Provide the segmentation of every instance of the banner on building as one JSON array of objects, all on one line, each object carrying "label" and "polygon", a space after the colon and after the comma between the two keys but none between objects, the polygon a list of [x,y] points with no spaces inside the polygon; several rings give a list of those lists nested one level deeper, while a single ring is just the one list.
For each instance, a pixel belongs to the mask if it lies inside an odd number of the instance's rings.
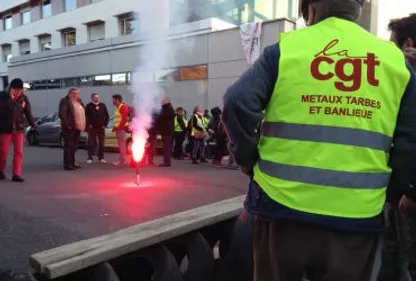
[{"label": "banner on building", "polygon": [[261,52],[261,48],[260,44],[261,40],[262,23],[248,23],[240,26],[240,32],[242,40],[242,43],[246,58],[249,64],[253,64],[259,57]]}]

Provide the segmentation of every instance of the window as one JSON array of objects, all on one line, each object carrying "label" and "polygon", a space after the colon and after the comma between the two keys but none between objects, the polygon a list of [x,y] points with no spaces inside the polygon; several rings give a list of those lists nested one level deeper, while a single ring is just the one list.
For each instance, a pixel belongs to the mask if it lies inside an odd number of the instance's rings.
[{"label": "window", "polygon": [[48,80],[48,89],[60,89],[61,87],[61,79],[50,79],[52,80]]},{"label": "window", "polygon": [[41,3],[41,18],[46,18],[51,16],[52,15],[51,2],[50,0],[43,0]]},{"label": "window", "polygon": [[32,88],[34,90],[44,90],[48,89],[48,80],[40,80],[38,81],[33,81]]},{"label": "window", "polygon": [[71,31],[62,32],[63,45],[64,47],[68,47],[76,45],[76,34],[75,30],[71,30]]},{"label": "window", "polygon": [[71,11],[77,8],[77,5],[76,0],[65,0],[65,10],[66,12]]},{"label": "window", "polygon": [[138,71],[134,72],[131,78],[131,83],[140,83],[153,82],[154,80],[154,74],[152,71],[148,71],[142,70],[143,71]]},{"label": "window", "polygon": [[88,27],[89,41],[92,42],[105,39],[105,24],[100,22],[101,23],[91,24]]},{"label": "window", "polygon": [[52,49],[51,46],[51,36],[49,35],[45,35],[43,36],[39,36],[39,48],[40,52],[42,52],[47,51]]},{"label": "window", "polygon": [[180,80],[200,80],[207,79],[207,66],[205,65],[199,65],[201,66],[181,67],[180,66],[179,72],[179,76]]},{"label": "window", "polygon": [[179,79],[179,72],[177,68],[172,68],[174,69],[168,69],[160,70],[155,72],[156,81],[178,81]]},{"label": "window", "polygon": [[23,40],[25,41],[20,41],[19,44],[19,51],[20,55],[26,55],[30,54],[30,41],[28,40]]},{"label": "window", "polygon": [[62,88],[78,87],[79,86],[78,79],[76,78],[65,78],[63,79],[62,80]]},{"label": "window", "polygon": [[111,75],[99,75],[94,77],[94,86],[102,86],[111,85]]},{"label": "window", "polygon": [[31,21],[31,11],[29,10],[25,11],[22,11],[20,15],[21,15],[21,21],[22,25],[29,24]]},{"label": "window", "polygon": [[118,74],[113,74],[112,77],[112,85],[126,85],[127,83],[127,73],[120,73]]},{"label": "window", "polygon": [[3,62],[9,62],[12,57],[12,46],[9,44],[5,45],[3,45],[2,48]]},{"label": "window", "polygon": [[93,86],[94,78],[94,76],[87,76],[85,77],[79,77],[79,87],[86,87]]},{"label": "window", "polygon": [[119,25],[120,33],[122,36],[136,33],[138,29],[138,26],[139,22],[136,15],[134,14],[129,14],[119,18]]},{"label": "window", "polygon": [[12,28],[12,15],[8,15],[3,18],[3,24],[5,32],[7,30],[13,29]]}]

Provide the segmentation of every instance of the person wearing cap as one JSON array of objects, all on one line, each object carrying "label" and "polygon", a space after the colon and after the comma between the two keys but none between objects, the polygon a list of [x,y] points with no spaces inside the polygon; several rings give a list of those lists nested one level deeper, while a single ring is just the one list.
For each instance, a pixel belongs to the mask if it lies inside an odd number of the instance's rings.
[{"label": "person wearing cap", "polygon": [[[302,11],[308,27],[282,34],[279,42],[267,47],[259,58],[225,94],[222,118],[230,140],[230,149],[236,161],[250,178],[250,182],[245,207],[255,218],[254,243],[254,281],[300,281],[305,274],[309,280],[342,281],[367,281],[375,274],[375,257],[380,244],[379,239],[384,230],[383,208],[387,189],[402,189],[405,200],[415,200],[411,167],[413,167],[416,154],[416,80],[411,66],[407,64],[403,53],[393,43],[377,38],[357,24],[364,0],[302,0]],[[256,129],[262,123],[259,139]]]},{"label": "person wearing cap", "polygon": [[22,80],[18,78],[11,80],[8,92],[2,92],[0,95],[0,180],[6,180],[5,170],[10,144],[11,142],[14,148],[13,165],[12,164],[13,174],[12,180],[16,182],[23,182],[24,180],[21,175],[22,170],[21,166],[23,159],[24,131],[24,119],[25,117],[34,130],[36,130],[36,125],[34,121],[29,100],[25,94],[24,96],[24,84]]}]

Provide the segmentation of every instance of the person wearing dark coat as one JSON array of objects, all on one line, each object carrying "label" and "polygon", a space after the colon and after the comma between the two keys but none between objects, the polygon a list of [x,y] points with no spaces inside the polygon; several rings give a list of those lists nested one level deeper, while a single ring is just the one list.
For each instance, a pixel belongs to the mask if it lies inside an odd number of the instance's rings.
[{"label": "person wearing dark coat", "polygon": [[59,115],[61,122],[61,129],[63,134],[64,142],[64,153],[63,162],[65,170],[70,171],[81,168],[75,162],[75,155],[78,145],[80,134],[80,132],[85,130],[86,124],[85,108],[80,98],[79,92],[77,88],[71,88],[68,93],[65,97],[61,99],[59,106]]},{"label": "person wearing dark coat", "polygon": [[163,167],[170,167],[171,165],[172,140],[173,137],[174,125],[173,125],[175,114],[174,108],[168,99],[164,98],[162,101],[162,109],[159,116],[158,122],[158,126],[160,133],[162,137],[163,145],[163,149],[164,159],[163,163],[158,166]]},{"label": "person wearing dark coat", "polygon": [[211,133],[214,138],[216,142],[212,164],[213,165],[218,167],[221,166],[222,159],[227,146],[226,135],[223,124],[222,124],[221,120],[221,116],[222,110],[218,107],[216,107],[211,110],[212,117],[208,125],[209,132]]},{"label": "person wearing dark coat", "polygon": [[106,163],[104,156],[105,129],[108,125],[109,121],[109,115],[108,110],[105,104],[100,101],[100,95],[94,92],[91,96],[91,102],[87,104],[85,111],[86,115],[86,129],[88,133],[88,156],[87,163],[92,163],[94,152],[94,148],[98,147],[98,154],[97,152],[98,160],[102,163]]},{"label": "person wearing dark coat", "polygon": [[23,182],[24,180],[21,176],[21,166],[23,159],[24,133],[25,125],[25,117],[32,128],[35,132],[37,126],[33,118],[31,107],[28,97],[24,93],[24,83],[21,79],[17,78],[12,80],[9,87],[9,91],[2,92],[0,95],[0,180],[5,180],[6,176],[4,172],[6,165],[10,144],[12,143],[14,148],[13,165],[13,175],[12,180],[16,182]]}]

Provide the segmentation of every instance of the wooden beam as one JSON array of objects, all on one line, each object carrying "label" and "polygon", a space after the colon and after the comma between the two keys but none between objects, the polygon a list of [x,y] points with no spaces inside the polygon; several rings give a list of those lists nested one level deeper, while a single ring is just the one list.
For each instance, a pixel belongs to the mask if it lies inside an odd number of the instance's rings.
[{"label": "wooden beam", "polygon": [[245,196],[241,196],[168,216],[95,238],[84,240],[32,255],[30,259],[31,266],[39,273],[43,274],[49,279],[54,279],[115,258],[138,250],[173,238],[207,226],[233,218],[239,215],[242,210]]}]

